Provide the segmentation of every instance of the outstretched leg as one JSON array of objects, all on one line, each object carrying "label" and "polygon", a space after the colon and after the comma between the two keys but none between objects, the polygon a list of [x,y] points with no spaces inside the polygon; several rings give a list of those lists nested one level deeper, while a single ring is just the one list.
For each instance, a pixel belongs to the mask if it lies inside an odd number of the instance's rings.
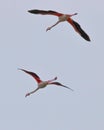
[{"label": "outstretched leg", "polygon": [[55,26],[59,23],[61,22],[59,21],[58,20],[55,24],[47,28],[46,31],[51,30],[51,28],[53,28]]},{"label": "outstretched leg", "polygon": [[39,88],[36,88],[35,90],[26,94],[25,97],[29,96],[37,91]]}]

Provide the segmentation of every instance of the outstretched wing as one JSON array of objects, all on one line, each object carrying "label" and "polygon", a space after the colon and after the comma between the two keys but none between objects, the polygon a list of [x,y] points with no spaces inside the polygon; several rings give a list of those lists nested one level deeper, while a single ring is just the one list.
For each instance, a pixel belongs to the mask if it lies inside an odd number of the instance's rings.
[{"label": "outstretched wing", "polygon": [[46,15],[50,15],[61,16],[62,14],[55,11],[50,10],[46,11],[47,10],[40,10],[34,9],[32,10],[28,10],[29,13],[37,14]]},{"label": "outstretched wing", "polygon": [[36,83],[40,83],[41,81],[40,77],[36,74],[37,73],[32,72],[22,69],[18,69],[21,70],[30,75],[38,82]]},{"label": "outstretched wing", "polygon": [[84,31],[78,23],[70,18],[69,17],[67,21],[74,27],[75,31],[81,35],[85,40],[90,41],[90,38],[89,37]]},{"label": "outstretched wing", "polygon": [[64,87],[69,89],[73,91],[74,90],[58,82],[53,82],[49,84],[52,84]]}]

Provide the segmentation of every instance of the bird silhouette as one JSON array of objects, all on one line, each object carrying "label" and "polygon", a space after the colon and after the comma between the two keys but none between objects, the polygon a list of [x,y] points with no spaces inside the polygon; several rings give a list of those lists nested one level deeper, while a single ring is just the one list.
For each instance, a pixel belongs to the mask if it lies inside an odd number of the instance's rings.
[{"label": "bird silhouette", "polygon": [[66,21],[71,24],[76,32],[80,34],[80,36],[84,38],[85,40],[90,41],[90,38],[89,37],[81,27],[78,23],[71,18],[72,16],[77,15],[77,13],[71,14],[65,14],[50,10],[46,11],[47,10],[42,10],[35,9],[31,10],[28,10],[28,12],[34,14],[49,15],[53,15],[58,17],[58,21],[53,25],[47,28],[46,31],[51,30],[51,28],[52,28],[61,22],[62,22]]},{"label": "bird silhouette", "polygon": [[42,81],[38,75],[36,73],[28,71],[23,69],[18,69],[21,70],[28,74],[34,78],[36,80],[37,84],[38,87],[34,90],[26,94],[25,97],[26,97],[34,93],[41,88],[45,88],[47,85],[55,85],[64,87],[73,91],[74,90],[58,82],[53,82],[53,81],[57,80],[57,77],[54,78],[50,80],[44,81]]}]

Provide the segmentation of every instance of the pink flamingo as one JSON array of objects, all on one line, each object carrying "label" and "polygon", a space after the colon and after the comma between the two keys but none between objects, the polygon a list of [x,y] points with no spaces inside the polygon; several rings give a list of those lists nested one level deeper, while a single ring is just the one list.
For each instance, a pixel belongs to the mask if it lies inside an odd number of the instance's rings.
[{"label": "pink flamingo", "polygon": [[78,14],[76,13],[68,15],[70,14],[63,14],[55,11],[49,10],[48,11],[44,10],[39,10],[35,9],[33,10],[28,10],[29,13],[37,14],[46,15],[51,15],[58,16],[58,21],[53,25],[47,28],[46,31],[51,30],[51,28],[52,28],[61,22],[66,21],[72,25],[76,32],[80,34],[85,40],[90,41],[90,40],[89,36],[88,36],[77,22],[70,18],[73,16]]},{"label": "pink flamingo", "polygon": [[21,70],[30,75],[37,81],[38,86],[35,90],[30,92],[25,95],[25,97],[29,96],[29,95],[34,93],[41,88],[43,88],[47,86],[48,85],[52,85],[52,84],[64,87],[69,89],[73,91],[74,90],[58,82],[52,82],[58,79],[57,78],[57,77],[54,78],[50,80],[44,81],[41,80],[39,76],[35,73],[22,69],[18,69]]}]

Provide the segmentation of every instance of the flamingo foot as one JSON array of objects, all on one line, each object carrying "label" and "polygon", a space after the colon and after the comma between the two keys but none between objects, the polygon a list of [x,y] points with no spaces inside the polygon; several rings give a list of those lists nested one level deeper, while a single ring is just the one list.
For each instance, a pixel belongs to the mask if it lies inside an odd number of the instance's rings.
[{"label": "flamingo foot", "polygon": [[57,80],[57,77],[55,77],[54,80]]},{"label": "flamingo foot", "polygon": [[78,13],[74,13],[74,15],[78,15]]},{"label": "flamingo foot", "polygon": [[51,30],[51,27],[48,27],[46,30],[46,32],[49,30]]},{"label": "flamingo foot", "polygon": [[24,96],[26,97],[30,95],[30,93],[28,93]]}]

